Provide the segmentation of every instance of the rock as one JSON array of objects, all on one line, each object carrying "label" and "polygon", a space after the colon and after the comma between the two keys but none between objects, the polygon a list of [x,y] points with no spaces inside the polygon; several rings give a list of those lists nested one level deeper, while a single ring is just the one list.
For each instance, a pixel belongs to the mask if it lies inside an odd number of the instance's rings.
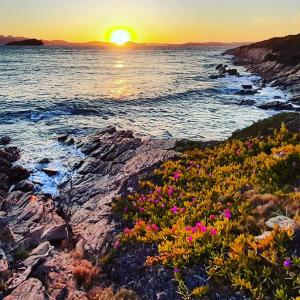
[{"label": "rock", "polygon": [[27,180],[23,180],[16,184],[16,185],[14,189],[15,190],[17,190],[25,192],[29,192],[34,191],[35,187],[33,183],[31,181]]},{"label": "rock", "polygon": [[252,90],[253,88],[253,86],[251,85],[242,85],[242,88],[245,90]]},{"label": "rock", "polygon": [[274,96],[274,99],[282,99],[282,97],[278,95]]},{"label": "rock", "polygon": [[65,136],[61,136],[57,138],[58,142],[65,144],[69,146],[74,144],[75,142],[75,141],[74,137],[73,137],[69,135],[63,135]]},{"label": "rock", "polygon": [[10,180],[13,181],[18,181],[27,179],[30,175],[29,171],[27,170],[23,167],[19,165],[15,165],[17,166],[13,166],[9,171]]},{"label": "rock", "polygon": [[47,241],[42,243],[32,251],[29,257],[25,259],[22,263],[24,266],[29,267],[29,266],[33,267],[39,263],[42,260],[49,256],[54,249],[54,247],[50,245],[51,244]]},{"label": "rock", "polygon": [[35,278],[30,278],[22,283],[8,296],[3,299],[6,300],[44,300],[48,299],[45,288],[39,280]]},{"label": "rock", "polygon": [[228,69],[227,72],[230,76],[238,76],[239,74],[237,70],[238,69]]},{"label": "rock", "polygon": [[273,101],[271,102],[259,105],[258,106],[259,108],[267,110],[295,110],[292,104],[282,102],[278,101]]},{"label": "rock", "polygon": [[264,233],[258,236],[257,236],[253,239],[255,239],[255,241],[259,242],[257,241],[261,241],[267,238],[271,235],[272,235],[272,232],[270,231],[265,231]]},{"label": "rock", "polygon": [[55,176],[59,174],[59,171],[55,169],[49,168],[43,168],[42,171],[47,174],[47,175],[51,177]]},{"label": "rock", "polygon": [[286,230],[288,229],[299,230],[299,227],[294,220],[284,216],[279,216],[272,218],[267,221],[266,224],[268,227],[273,229],[277,226],[281,229]]},{"label": "rock", "polygon": [[249,90],[247,89],[245,90],[246,89],[242,90],[236,93],[236,95],[243,95],[241,96],[250,95],[254,95],[259,91],[255,90]]},{"label": "rock", "polygon": [[58,142],[63,143],[69,138],[69,135],[62,135],[64,136],[60,136],[57,138]]},{"label": "rock", "polygon": [[42,164],[46,164],[50,163],[50,159],[48,158],[44,158],[42,159],[37,163]]},{"label": "rock", "polygon": [[240,105],[252,106],[253,105],[256,103],[254,100],[246,99],[244,99],[240,101],[239,104]]},{"label": "rock", "polygon": [[4,136],[0,138],[0,145],[6,145],[10,143],[11,143],[11,138],[7,136]]}]

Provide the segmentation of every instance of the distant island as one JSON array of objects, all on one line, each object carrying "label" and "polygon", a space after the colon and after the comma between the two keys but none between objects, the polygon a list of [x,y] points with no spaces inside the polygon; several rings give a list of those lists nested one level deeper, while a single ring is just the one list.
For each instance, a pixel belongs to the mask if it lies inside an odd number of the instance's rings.
[{"label": "distant island", "polygon": [[6,43],[5,46],[43,46],[44,44],[41,40],[33,39],[26,39],[24,40],[18,41],[14,41]]}]

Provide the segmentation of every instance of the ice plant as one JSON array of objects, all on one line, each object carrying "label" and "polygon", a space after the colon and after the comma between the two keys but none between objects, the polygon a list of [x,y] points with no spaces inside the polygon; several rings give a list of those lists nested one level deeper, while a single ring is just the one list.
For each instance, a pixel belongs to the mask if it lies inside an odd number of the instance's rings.
[{"label": "ice plant", "polygon": [[[294,236],[288,231],[278,229],[271,231],[264,239],[256,239],[264,230],[261,226],[278,211],[288,211],[290,218],[299,223],[300,149],[300,133],[290,134],[283,128],[270,136],[253,138],[249,141],[230,140],[212,148],[191,150],[179,160],[166,162],[161,168],[155,171],[155,180],[141,180],[142,194],[131,194],[127,199],[120,201],[120,211],[128,221],[136,224],[132,229],[124,229],[124,239],[157,246],[158,253],[146,260],[151,264],[161,264],[173,268],[175,280],[182,286],[180,280],[185,281],[184,274],[177,274],[180,268],[200,266],[205,262],[208,274],[212,281],[226,285],[230,283],[233,288],[244,291],[255,299],[266,299],[275,296],[279,299],[297,299],[297,279],[298,265],[297,260],[281,259],[290,255],[289,242]],[[178,169],[184,176],[185,181],[179,179]],[[187,294],[198,295],[192,291],[186,291]],[[124,207],[128,207],[128,212],[124,214]],[[284,155],[275,155],[282,152]]]}]

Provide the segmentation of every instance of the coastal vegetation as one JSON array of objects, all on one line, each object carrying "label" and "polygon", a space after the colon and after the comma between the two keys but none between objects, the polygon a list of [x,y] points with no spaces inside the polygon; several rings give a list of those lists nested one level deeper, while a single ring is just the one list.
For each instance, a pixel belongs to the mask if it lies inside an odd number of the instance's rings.
[{"label": "coastal vegetation", "polygon": [[[279,129],[257,136],[260,131],[248,129],[243,138],[237,134],[225,142],[202,149],[198,148],[186,151],[181,159],[164,162],[162,167],[156,170],[152,176],[140,181],[140,191],[125,198],[117,198],[113,207],[123,216],[124,222],[128,225],[115,243],[115,248],[122,252],[122,246],[133,244],[157,245],[157,254],[146,258],[145,267],[160,264],[172,269],[178,285],[178,291],[183,299],[199,299],[210,295],[219,286],[229,286],[233,289],[255,299],[299,299],[300,281],[300,260],[296,242],[299,238],[300,162],[300,132],[289,130],[283,122]],[[185,275],[187,270],[200,265],[205,269],[209,279],[206,284],[196,286],[191,290],[187,287]],[[283,118],[288,121],[292,115],[286,114],[275,118]]]}]

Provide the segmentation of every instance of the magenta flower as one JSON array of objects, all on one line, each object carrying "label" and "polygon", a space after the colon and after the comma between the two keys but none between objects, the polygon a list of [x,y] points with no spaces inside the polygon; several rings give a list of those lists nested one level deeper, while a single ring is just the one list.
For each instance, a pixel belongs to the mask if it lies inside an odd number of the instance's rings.
[{"label": "magenta flower", "polygon": [[140,213],[141,211],[142,213],[146,211],[145,210],[142,206],[140,209]]},{"label": "magenta flower", "polygon": [[210,215],[209,218],[211,220],[215,220],[216,218],[216,216],[214,215]]},{"label": "magenta flower", "polygon": [[190,226],[186,226],[185,229],[187,231],[191,231],[192,229],[192,227]]},{"label": "magenta flower", "polygon": [[205,226],[201,226],[200,230],[203,232],[206,232],[207,231],[207,227]]},{"label": "magenta flower", "polygon": [[169,187],[168,190],[168,195],[171,197],[172,196],[174,192],[174,188],[173,187]]},{"label": "magenta flower", "polygon": [[192,236],[188,236],[187,238],[188,242],[192,243],[191,242],[193,241],[193,237]]},{"label": "magenta flower", "polygon": [[177,206],[173,206],[175,207],[171,208],[171,212],[175,214],[179,211],[178,210]]},{"label": "magenta flower", "polygon": [[155,224],[151,224],[153,225],[151,226],[154,232],[155,231],[159,231],[159,227]]},{"label": "magenta flower", "polygon": [[124,210],[125,213],[128,212],[128,207],[125,207]]},{"label": "magenta flower", "polygon": [[192,233],[196,233],[197,232],[197,228],[195,227],[192,228]]},{"label": "magenta flower", "polygon": [[196,225],[196,227],[201,229],[202,225],[202,223],[201,222],[197,222]]},{"label": "magenta flower", "polygon": [[283,265],[287,268],[291,267],[292,263],[290,259],[287,259],[285,260]]},{"label": "magenta flower", "polygon": [[224,217],[229,220],[231,219],[232,215],[229,209],[225,209],[224,212]]},{"label": "magenta flower", "polygon": [[177,180],[175,181],[179,180],[182,175],[179,171],[175,172],[174,172],[173,176],[174,180]]},{"label": "magenta flower", "polygon": [[179,272],[179,268],[177,267],[174,268],[174,273],[178,273]]},{"label": "magenta flower", "polygon": [[211,235],[213,236],[217,235],[218,232],[217,231],[214,227],[212,230],[211,228]]}]

